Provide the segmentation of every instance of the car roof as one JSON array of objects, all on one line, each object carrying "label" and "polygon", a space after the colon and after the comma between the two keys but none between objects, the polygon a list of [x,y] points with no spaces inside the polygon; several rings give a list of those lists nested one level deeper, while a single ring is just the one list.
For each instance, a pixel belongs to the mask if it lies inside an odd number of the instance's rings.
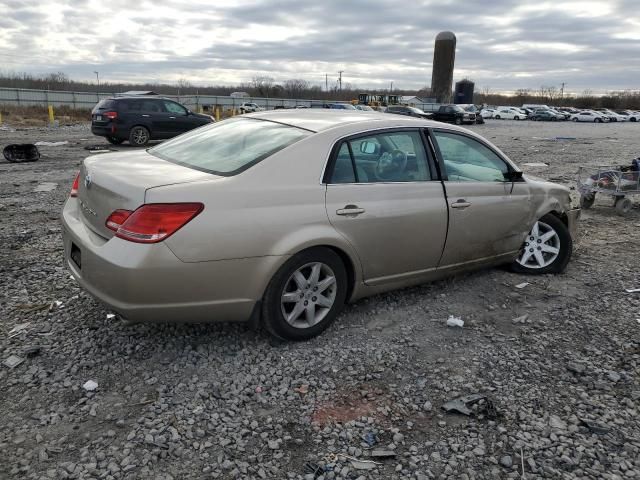
[{"label": "car roof", "polygon": [[404,126],[443,127],[443,123],[410,117],[395,115],[373,111],[317,109],[285,109],[247,114],[246,117],[272,121],[289,125],[315,132],[317,132],[348,125],[355,126],[359,124],[367,129],[369,123],[373,128],[400,127]]}]

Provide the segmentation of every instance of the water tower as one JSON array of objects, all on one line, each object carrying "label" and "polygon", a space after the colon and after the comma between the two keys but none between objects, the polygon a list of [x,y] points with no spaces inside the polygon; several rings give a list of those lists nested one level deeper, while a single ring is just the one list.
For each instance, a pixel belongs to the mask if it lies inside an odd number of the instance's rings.
[{"label": "water tower", "polygon": [[449,103],[451,98],[456,45],[456,37],[453,32],[446,31],[437,34],[435,41],[431,87],[432,95],[438,103]]}]

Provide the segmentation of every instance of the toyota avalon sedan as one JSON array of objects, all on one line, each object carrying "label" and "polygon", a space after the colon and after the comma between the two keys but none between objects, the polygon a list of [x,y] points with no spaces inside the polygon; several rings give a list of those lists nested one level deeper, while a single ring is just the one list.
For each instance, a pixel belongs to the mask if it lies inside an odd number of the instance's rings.
[{"label": "toyota avalon sedan", "polygon": [[460,127],[398,115],[308,109],[253,113],[202,127],[147,150],[92,156],[83,161],[62,214],[66,264],[80,284],[121,316],[133,321],[259,321],[275,336],[296,340],[309,339],[327,328],[345,304],[376,293],[422,283],[472,269],[507,264],[517,272],[536,274],[563,272],[569,260],[579,210],[571,208],[568,188],[524,176],[515,164],[487,140]]}]

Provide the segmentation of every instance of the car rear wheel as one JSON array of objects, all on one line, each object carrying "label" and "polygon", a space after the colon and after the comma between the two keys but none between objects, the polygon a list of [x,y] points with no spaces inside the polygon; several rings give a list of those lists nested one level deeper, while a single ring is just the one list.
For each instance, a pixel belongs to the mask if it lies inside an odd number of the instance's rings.
[{"label": "car rear wheel", "polygon": [[150,138],[149,130],[142,126],[136,126],[131,129],[129,137],[129,143],[134,146],[145,146],[149,142]]},{"label": "car rear wheel", "polygon": [[499,119],[502,118],[498,115],[495,115],[494,117],[495,119]]},{"label": "car rear wheel", "polygon": [[564,271],[572,254],[572,240],[568,228],[559,218],[552,214],[547,214],[536,222],[526,238],[519,256],[512,265],[512,270],[521,273],[537,274],[560,273]]},{"label": "car rear wheel", "polygon": [[622,216],[626,216],[631,211],[632,207],[632,203],[630,199],[623,197],[616,197],[615,205],[615,209],[618,214]]},{"label": "car rear wheel", "polygon": [[594,121],[596,123],[601,123],[602,121],[601,119],[597,118],[595,118]]},{"label": "car rear wheel", "polygon": [[577,118],[573,118],[572,120],[573,122],[577,122],[579,120]]},{"label": "car rear wheel", "polygon": [[268,286],[263,299],[262,313],[265,327],[272,335],[289,340],[306,340],[318,335],[330,325],[344,306],[347,292],[347,275],[345,267],[339,256],[328,248],[314,248],[302,252],[294,256],[283,265],[274,276]]},{"label": "car rear wheel", "polygon": [[520,120],[520,117],[519,116],[515,116],[514,119],[516,120]]},{"label": "car rear wheel", "polygon": [[124,141],[124,139],[120,139],[115,137],[110,136],[106,137],[106,138],[109,143],[116,145],[122,144]]}]

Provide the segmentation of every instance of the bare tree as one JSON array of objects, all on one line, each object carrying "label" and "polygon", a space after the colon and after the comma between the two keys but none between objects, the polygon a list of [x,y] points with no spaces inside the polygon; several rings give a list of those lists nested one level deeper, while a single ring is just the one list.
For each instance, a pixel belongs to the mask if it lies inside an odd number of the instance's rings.
[{"label": "bare tree", "polygon": [[285,95],[291,98],[297,98],[303,96],[305,92],[309,90],[309,82],[305,80],[301,79],[291,79],[284,81],[283,86]]},{"label": "bare tree", "polygon": [[255,91],[259,96],[264,97],[268,97],[273,87],[274,81],[273,77],[263,76],[256,76],[252,78],[252,79],[250,84]]}]

